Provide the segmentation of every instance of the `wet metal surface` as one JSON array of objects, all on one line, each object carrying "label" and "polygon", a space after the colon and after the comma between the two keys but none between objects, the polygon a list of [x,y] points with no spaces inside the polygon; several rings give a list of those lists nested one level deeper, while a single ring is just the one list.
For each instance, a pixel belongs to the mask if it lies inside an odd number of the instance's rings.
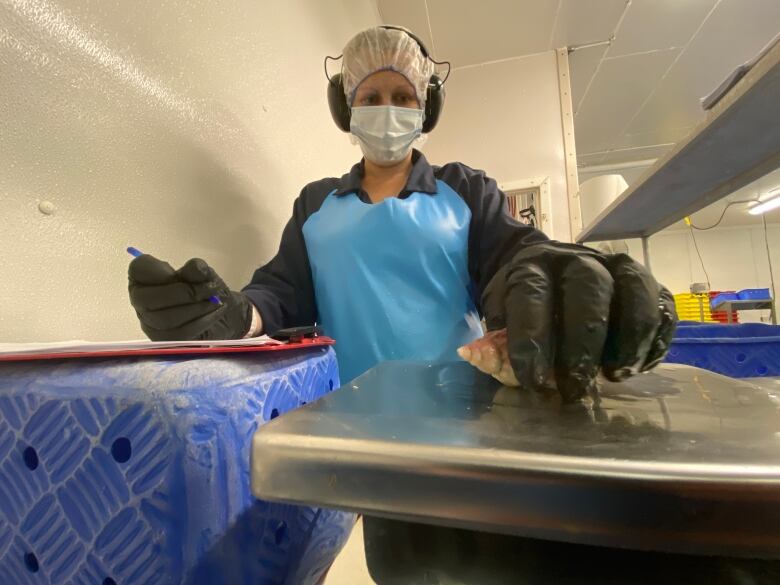
[{"label": "wet metal surface", "polygon": [[534,392],[504,387],[465,364],[384,363],[334,394],[259,429],[253,444],[253,492],[259,497],[343,508],[386,517],[571,542],[677,552],[779,557],[780,549],[780,419],[771,384],[758,386],[687,366],[665,365],[621,384],[603,384],[600,401],[563,406],[555,392]]}]

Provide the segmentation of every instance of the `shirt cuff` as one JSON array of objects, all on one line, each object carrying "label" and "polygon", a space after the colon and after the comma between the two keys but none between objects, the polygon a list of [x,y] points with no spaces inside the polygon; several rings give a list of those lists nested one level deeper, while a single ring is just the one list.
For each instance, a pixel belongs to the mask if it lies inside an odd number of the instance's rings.
[{"label": "shirt cuff", "polygon": [[252,304],[252,311],[251,322],[250,327],[248,331],[244,336],[244,338],[249,338],[256,337],[262,334],[263,326],[263,322],[259,312],[256,307]]}]

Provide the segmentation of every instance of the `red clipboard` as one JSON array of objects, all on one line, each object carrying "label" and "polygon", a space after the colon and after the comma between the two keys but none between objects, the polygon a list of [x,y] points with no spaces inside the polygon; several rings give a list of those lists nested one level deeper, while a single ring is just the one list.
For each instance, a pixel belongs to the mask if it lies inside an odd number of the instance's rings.
[{"label": "red clipboard", "polygon": [[319,336],[315,338],[304,338],[301,342],[252,346],[189,347],[132,349],[116,350],[102,350],[87,352],[58,352],[34,354],[25,354],[0,356],[0,362],[14,362],[59,359],[72,359],[118,357],[136,357],[145,356],[213,354],[256,352],[272,352],[287,351],[322,346],[330,346],[335,344],[335,340],[326,336]]}]

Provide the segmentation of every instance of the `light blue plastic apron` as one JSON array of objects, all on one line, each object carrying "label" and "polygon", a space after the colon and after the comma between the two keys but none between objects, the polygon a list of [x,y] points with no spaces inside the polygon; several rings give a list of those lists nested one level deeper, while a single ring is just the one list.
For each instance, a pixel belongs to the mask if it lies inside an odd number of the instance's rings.
[{"label": "light blue plastic apron", "polygon": [[320,324],[325,334],[335,339],[342,384],[348,382],[380,362],[391,360],[457,360],[456,348],[482,336],[479,317],[470,293],[471,281],[468,269],[468,241],[471,212],[464,200],[445,183],[438,181],[436,195],[414,192],[404,199],[390,198],[378,204],[363,203],[355,193],[339,196],[331,192],[318,211],[306,220],[303,231],[311,266]]}]

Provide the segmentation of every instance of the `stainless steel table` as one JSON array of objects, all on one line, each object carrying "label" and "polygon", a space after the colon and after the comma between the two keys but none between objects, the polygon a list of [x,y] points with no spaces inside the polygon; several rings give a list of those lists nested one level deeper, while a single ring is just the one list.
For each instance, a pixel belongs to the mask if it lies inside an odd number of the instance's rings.
[{"label": "stainless steel table", "polygon": [[695,368],[669,364],[622,384],[604,383],[599,401],[563,406],[555,392],[534,392],[504,387],[465,364],[420,364],[396,362],[383,364],[333,394],[258,429],[253,442],[252,486],[256,497],[339,508],[392,519],[561,542],[677,553],[780,558],[780,422],[777,401],[771,390]]},{"label": "stainless steel table", "polygon": [[718,305],[712,308],[713,311],[727,311],[727,324],[733,324],[732,316],[734,312],[742,310],[770,310],[770,316],[773,324],[777,324],[776,317],[775,304],[772,299],[766,299],[762,300],[729,300],[720,302]]}]

